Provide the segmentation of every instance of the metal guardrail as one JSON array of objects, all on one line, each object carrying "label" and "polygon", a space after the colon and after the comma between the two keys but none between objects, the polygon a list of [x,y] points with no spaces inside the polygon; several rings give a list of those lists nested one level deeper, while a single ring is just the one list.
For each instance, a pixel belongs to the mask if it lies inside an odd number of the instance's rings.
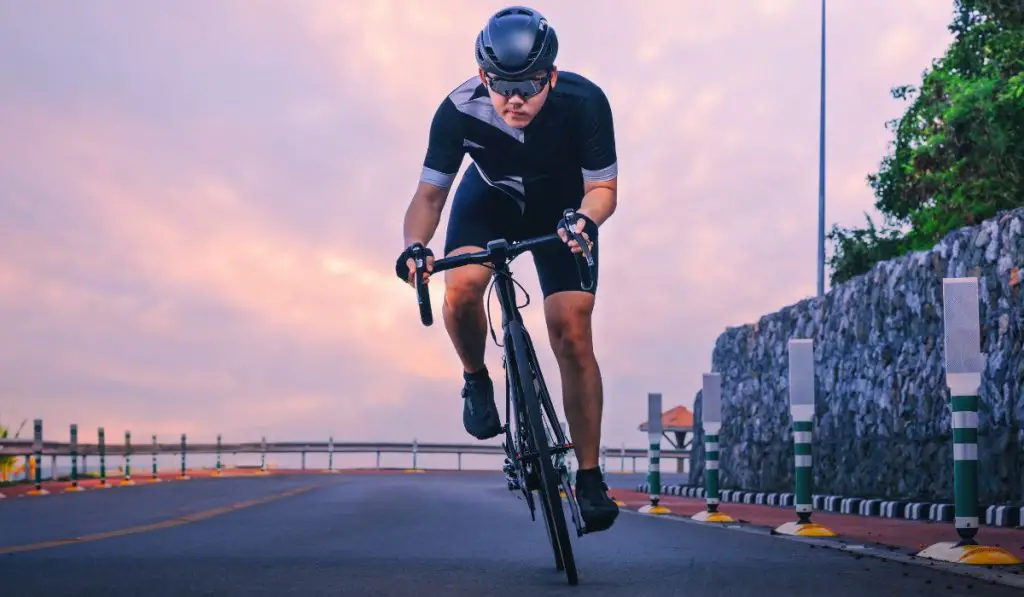
[{"label": "metal guardrail", "polygon": [[[191,454],[249,454],[316,453],[395,453],[505,455],[502,445],[487,444],[374,442],[292,442],[257,442],[223,443],[219,445],[215,443],[189,443],[184,446],[184,452]],[[129,451],[127,444],[104,443],[104,451],[107,456],[126,455],[181,454],[183,450],[182,443],[132,443]],[[0,439],[0,456],[28,456],[36,454],[36,441],[27,439]],[[610,458],[647,458],[649,454],[646,448],[607,448],[602,448],[602,456]],[[72,456],[71,443],[44,440],[41,444],[41,456]],[[75,452],[79,456],[99,455],[99,444],[78,443]],[[661,458],[689,459],[690,450],[660,450]]]},{"label": "metal guardrail", "polygon": [[[47,441],[43,439],[43,420],[35,419],[32,438],[0,438],[0,457],[8,460],[20,457],[25,458],[24,480],[34,476],[37,491],[41,491],[43,457],[49,457],[51,461],[49,480],[57,479],[57,459],[63,457],[70,459],[72,487],[77,484],[79,459],[85,474],[87,457],[99,457],[101,483],[106,484],[106,462],[111,457],[121,457],[124,461],[123,471],[126,479],[130,479],[131,459],[135,456],[150,456],[152,460],[151,476],[158,476],[158,455],[180,455],[181,478],[188,479],[187,454],[216,454],[216,471],[222,471],[221,456],[227,454],[260,454],[260,469],[267,470],[266,456],[272,454],[301,454],[301,470],[306,470],[306,454],[326,453],[328,457],[328,469],[334,471],[334,454],[376,454],[376,468],[381,469],[381,455],[387,453],[411,453],[412,468],[417,469],[417,457],[421,454],[449,454],[457,456],[457,470],[462,470],[462,455],[504,456],[505,452],[501,445],[476,443],[420,443],[415,439],[411,442],[335,442],[332,436],[325,442],[292,441],[267,442],[265,436],[258,442],[224,443],[219,433],[216,443],[188,443],[187,434],[181,434],[180,441],[171,443],[159,442],[156,435],[151,435],[152,442],[132,443],[130,431],[124,431],[124,443],[107,443],[104,427],[97,430],[97,443],[82,443],[78,441],[78,425],[70,425],[70,442]],[[608,457],[618,457],[624,471],[626,458],[630,458],[635,472],[637,458],[649,457],[648,449],[628,448],[623,446],[617,449],[601,448],[601,463],[603,468]],[[689,450],[670,450],[660,453],[663,458],[676,458],[678,469],[690,458]],[[5,467],[3,477],[6,481],[9,473]]]}]

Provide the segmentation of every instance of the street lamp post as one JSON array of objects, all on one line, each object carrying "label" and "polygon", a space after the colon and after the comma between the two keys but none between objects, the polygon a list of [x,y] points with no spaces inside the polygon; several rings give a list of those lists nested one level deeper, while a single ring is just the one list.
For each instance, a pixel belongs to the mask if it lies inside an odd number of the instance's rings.
[{"label": "street lamp post", "polygon": [[818,263],[817,296],[821,297],[824,293],[825,261],[825,45],[826,29],[825,10],[826,0],[821,1],[821,50],[820,83],[820,110],[819,133],[819,159],[818,202]]}]

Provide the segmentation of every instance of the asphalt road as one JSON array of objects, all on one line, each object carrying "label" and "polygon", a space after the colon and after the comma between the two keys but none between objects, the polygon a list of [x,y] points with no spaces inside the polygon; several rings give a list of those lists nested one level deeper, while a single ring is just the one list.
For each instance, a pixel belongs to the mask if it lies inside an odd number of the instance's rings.
[{"label": "asphalt road", "polygon": [[[926,568],[863,557],[777,538],[676,522],[625,512],[610,531],[586,536],[574,542],[581,584],[569,588],[562,573],[555,570],[541,520],[531,523],[524,503],[508,492],[500,475],[390,474],[287,475],[255,478],[205,479],[0,502],[0,593],[7,595],[185,596],[190,595],[304,595],[524,596],[568,595],[621,596],[854,596],[969,595],[977,597],[1020,595],[1020,590]],[[83,536],[85,541],[62,544],[44,542]]]}]

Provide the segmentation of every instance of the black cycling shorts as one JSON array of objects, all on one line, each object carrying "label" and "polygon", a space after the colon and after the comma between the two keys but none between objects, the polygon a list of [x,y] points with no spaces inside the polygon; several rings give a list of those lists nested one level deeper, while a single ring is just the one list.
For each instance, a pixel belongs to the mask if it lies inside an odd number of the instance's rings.
[{"label": "black cycling shorts", "polygon": [[[530,202],[523,213],[516,200],[485,182],[473,163],[468,168],[455,192],[446,233],[444,252],[447,256],[455,249],[466,246],[486,247],[488,241],[503,238],[509,242],[554,233],[565,208],[579,208],[582,200],[581,186],[574,191],[570,185],[564,193],[549,192],[553,196],[530,197]],[[580,266],[586,276],[586,262],[578,264],[576,257],[565,244],[551,243],[536,248],[531,251],[544,298],[556,293],[573,290],[581,292]],[[598,248],[596,242],[591,251],[594,259],[593,286],[588,292],[596,293],[598,282]]]}]

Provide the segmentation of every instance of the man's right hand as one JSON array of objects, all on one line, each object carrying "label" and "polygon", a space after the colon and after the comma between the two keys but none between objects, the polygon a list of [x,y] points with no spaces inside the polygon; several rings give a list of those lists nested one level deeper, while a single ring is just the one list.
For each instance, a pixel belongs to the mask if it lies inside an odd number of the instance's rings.
[{"label": "man's right hand", "polygon": [[419,243],[414,243],[409,246],[401,253],[396,261],[396,275],[401,279],[411,286],[415,287],[414,277],[416,272],[416,265],[413,257],[414,249],[418,248],[425,257],[425,270],[423,274],[423,282],[427,283],[433,268],[434,257],[432,251],[428,248]]}]

